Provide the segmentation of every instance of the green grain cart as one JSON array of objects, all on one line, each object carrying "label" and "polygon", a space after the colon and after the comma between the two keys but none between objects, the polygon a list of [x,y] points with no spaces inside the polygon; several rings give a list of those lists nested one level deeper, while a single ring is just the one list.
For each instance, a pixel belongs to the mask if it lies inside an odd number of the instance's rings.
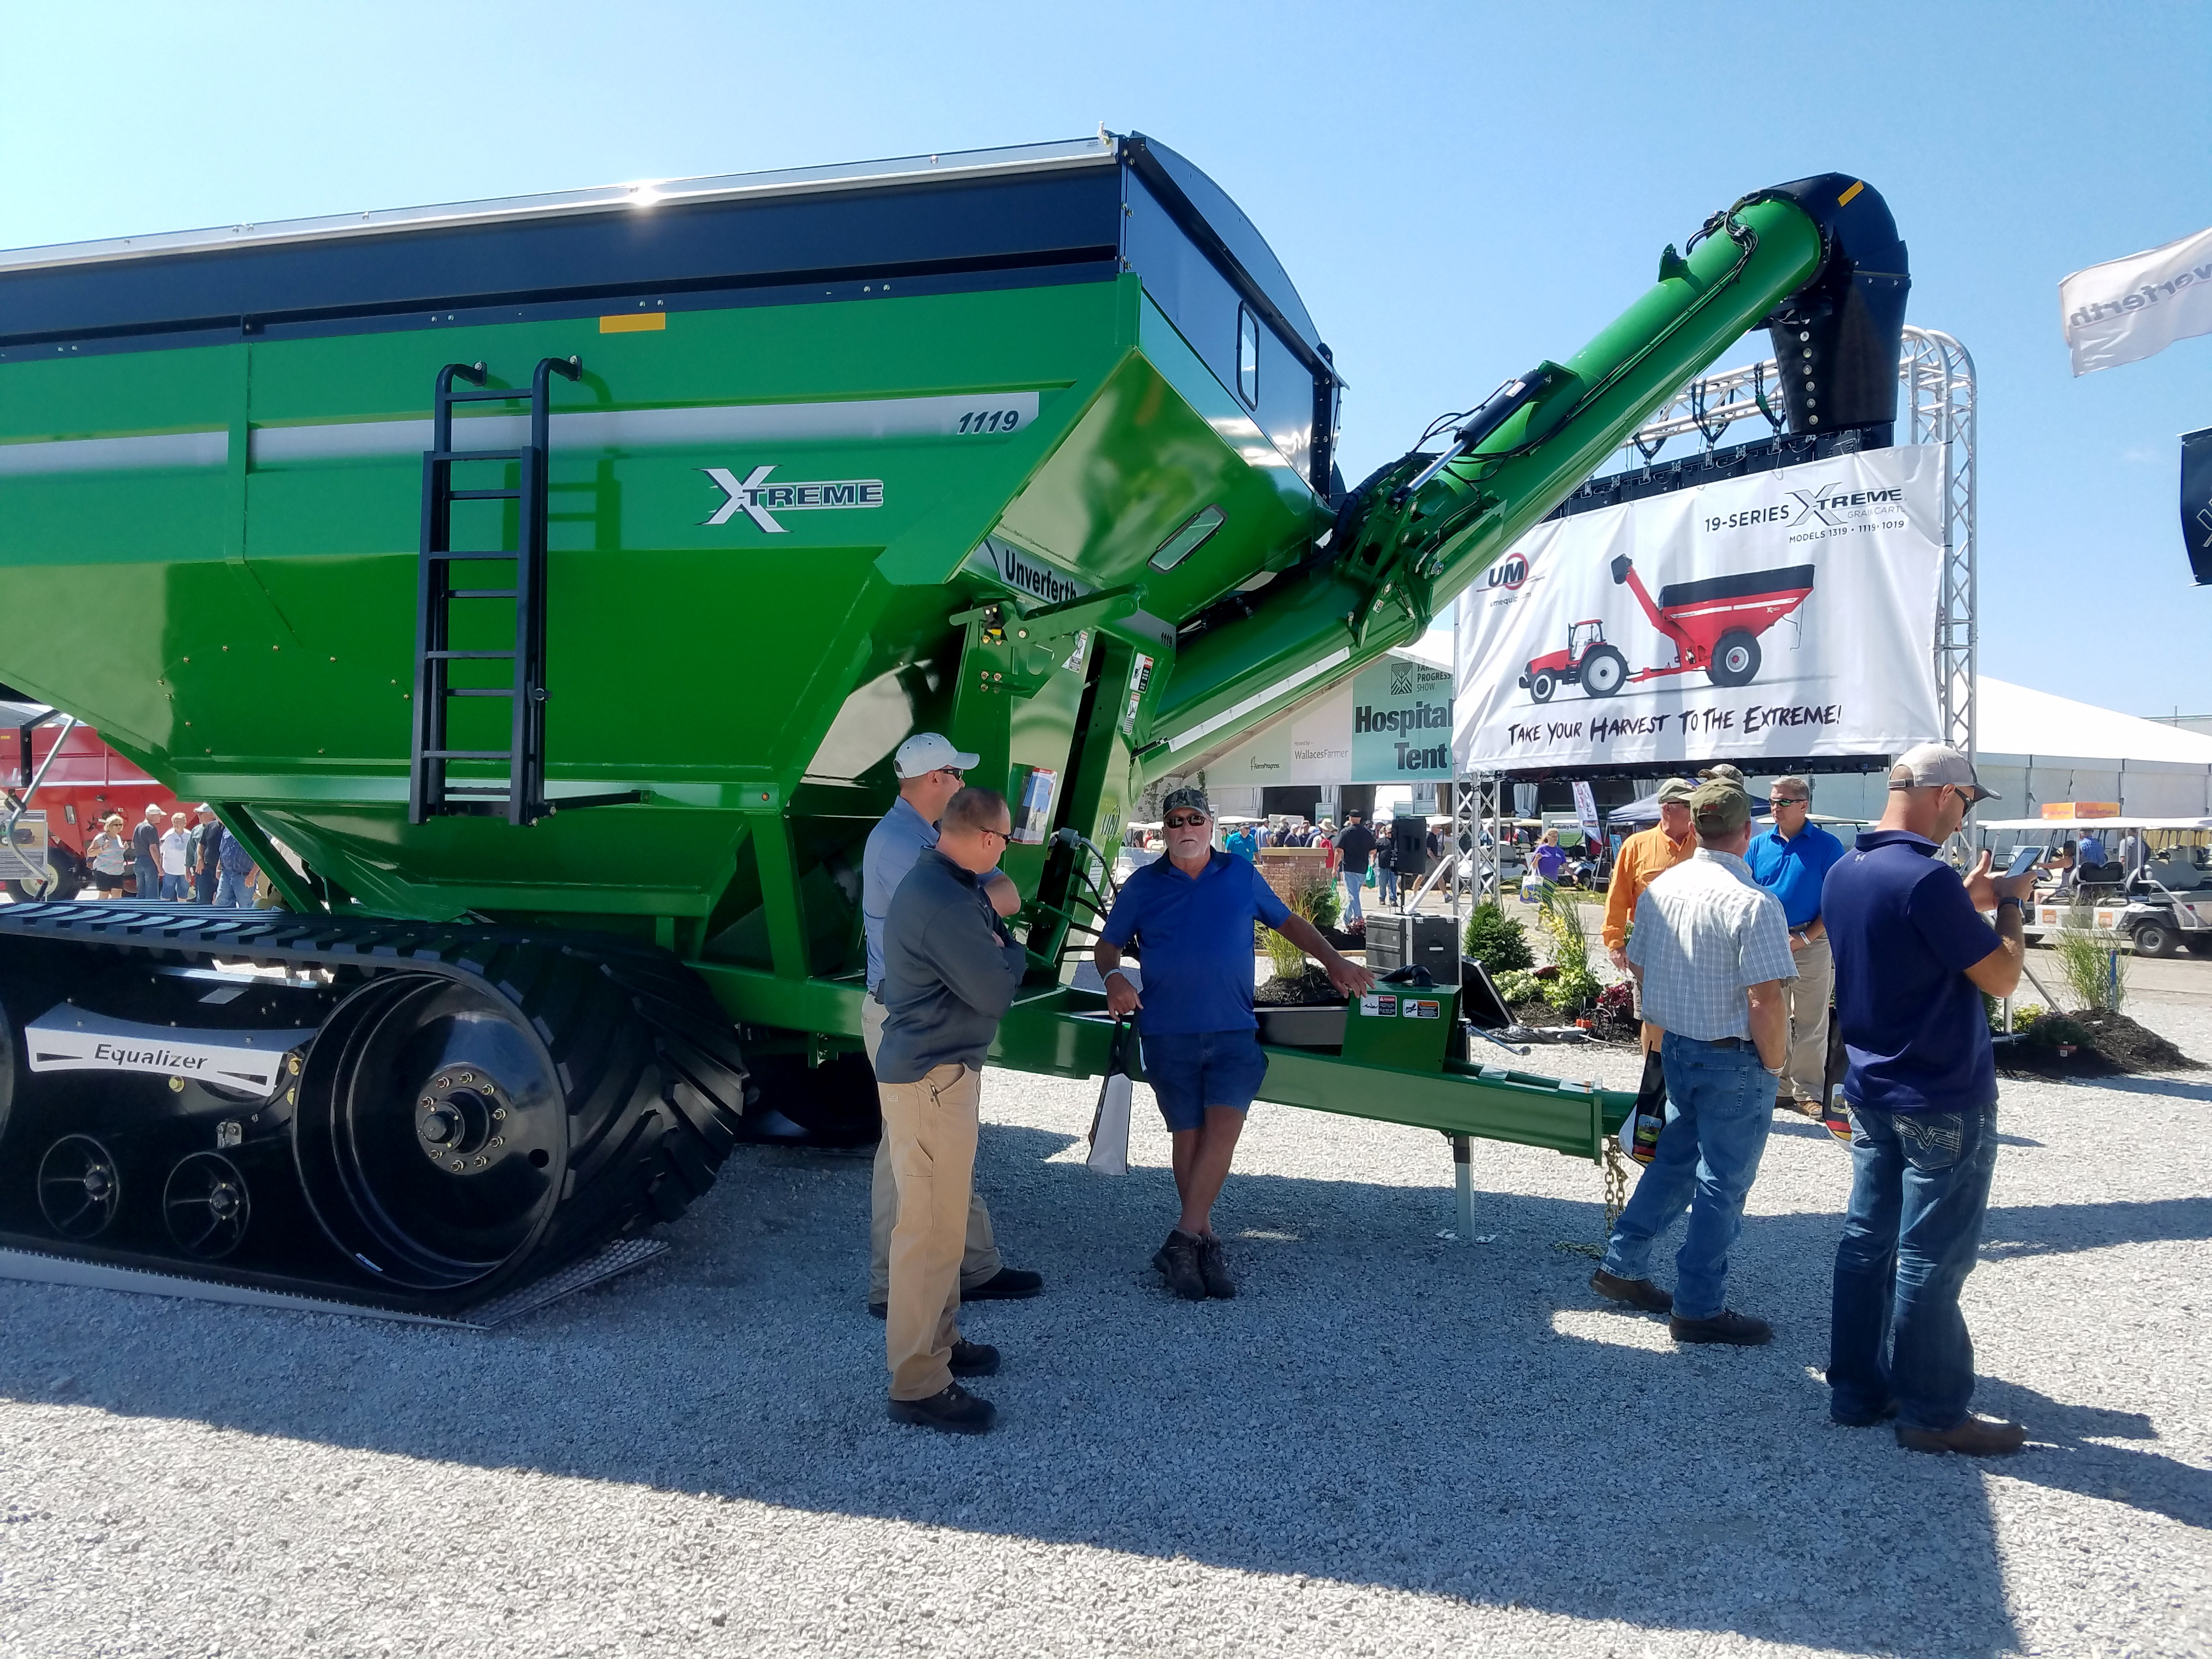
[{"label": "green grain cart", "polygon": [[[187,799],[210,801],[284,892],[282,912],[57,902],[0,908],[0,1247],[95,1269],[161,1271],[217,1291],[305,1293],[422,1313],[467,1309],[684,1209],[748,1135],[861,1143],[875,1134],[872,1083],[860,1052],[861,843],[892,795],[888,757],[915,729],[945,731],[1011,799],[1031,982],[1003,1028],[998,1064],[1068,1077],[1102,1070],[1108,1027],[1072,979],[1109,880],[1104,858],[1143,785],[1409,639],[1669,395],[1762,321],[1783,358],[1793,428],[1886,443],[1907,282],[1903,246],[1875,191],[1834,174],[1747,195],[1660,260],[1657,283],[1575,358],[1540,364],[1356,489],[1337,473],[1338,369],[1282,266],[1218,185],[1158,143],[1106,134],[1075,142],[0,253],[0,682],[73,714]],[[1273,1050],[1267,1098],[1595,1157],[1624,1098],[1459,1060],[1449,1042],[1369,1042],[1356,1011],[1343,1046]]]}]

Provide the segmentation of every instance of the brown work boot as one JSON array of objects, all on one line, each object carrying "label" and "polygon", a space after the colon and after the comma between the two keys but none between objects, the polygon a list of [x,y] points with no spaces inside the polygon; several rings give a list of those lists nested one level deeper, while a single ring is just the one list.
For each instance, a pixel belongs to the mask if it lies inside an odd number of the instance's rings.
[{"label": "brown work boot", "polygon": [[2025,1427],[2016,1423],[1979,1417],[1971,1413],[1960,1425],[1942,1432],[1899,1426],[1894,1432],[1898,1444],[1905,1449],[1935,1454],[1951,1452],[1979,1456],[2008,1455],[2021,1449],[2026,1441]]},{"label": "brown work boot", "polygon": [[1226,1266],[1224,1248],[1218,1237],[1209,1235],[1200,1239],[1198,1259],[1200,1271],[1208,1297],[1218,1299],[1232,1299],[1237,1295],[1237,1285]]},{"label": "brown work boot", "polygon": [[1671,1314],[1673,1300],[1671,1294],[1646,1279],[1627,1279],[1609,1273],[1601,1267],[1590,1276],[1589,1287],[1608,1299],[1641,1311],[1660,1314]]},{"label": "brown work boot", "polygon": [[1676,1342],[1716,1344],[1747,1346],[1762,1345],[1771,1340],[1774,1332],[1765,1321],[1725,1310],[1708,1318],[1693,1319],[1675,1316],[1670,1317],[1669,1334]]},{"label": "brown work boot", "polygon": [[1179,1230],[1172,1231],[1164,1243],[1152,1259],[1152,1263],[1163,1276],[1169,1288],[1185,1299],[1205,1300],[1208,1292],[1199,1262],[1199,1239]]}]

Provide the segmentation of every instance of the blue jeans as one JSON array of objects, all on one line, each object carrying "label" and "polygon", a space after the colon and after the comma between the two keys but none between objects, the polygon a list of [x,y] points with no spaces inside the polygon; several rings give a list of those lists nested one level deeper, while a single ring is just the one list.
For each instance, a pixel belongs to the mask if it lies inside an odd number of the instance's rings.
[{"label": "blue jeans", "polygon": [[1377,872],[1378,892],[1381,902],[1388,905],[1395,905],[1398,898],[1398,885],[1396,872],[1394,867],[1380,867]]},{"label": "blue jeans", "polygon": [[1773,1115],[1774,1081],[1751,1046],[1727,1049],[1669,1032],[1663,1036],[1661,1054],[1671,1108],[1651,1164],[1644,1170],[1613,1231],[1602,1266],[1607,1272],[1625,1279],[1645,1279],[1655,1242],[1687,1207],[1691,1216],[1676,1256],[1675,1316],[1686,1319],[1710,1319],[1723,1311],[1729,1253],[1740,1231],[1743,1203],[1755,1177]]},{"label": "blue jeans", "polygon": [[1365,878],[1364,872],[1355,873],[1347,870],[1343,874],[1346,894],[1343,919],[1347,922],[1363,918],[1362,894]]},{"label": "blue jeans", "polygon": [[161,878],[158,896],[161,900],[181,902],[188,898],[188,877],[184,873],[172,874],[164,873]]},{"label": "blue jeans", "polygon": [[250,894],[251,872],[237,874],[225,868],[221,872],[214,902],[219,908],[252,908],[253,902]]},{"label": "blue jeans", "polygon": [[159,896],[161,878],[158,866],[141,861],[134,864],[135,888],[135,898],[143,901],[155,900]]},{"label": "blue jeans", "polygon": [[1897,1114],[1852,1105],[1854,1182],[1834,1269],[1828,1378],[1833,1417],[1846,1422],[1871,1423],[1894,1402],[1900,1426],[1943,1433],[1966,1419],[1974,1385],[1972,1345],[1958,1304],[1961,1287],[1976,1259],[1996,1150],[1996,1105],[1959,1113]]}]

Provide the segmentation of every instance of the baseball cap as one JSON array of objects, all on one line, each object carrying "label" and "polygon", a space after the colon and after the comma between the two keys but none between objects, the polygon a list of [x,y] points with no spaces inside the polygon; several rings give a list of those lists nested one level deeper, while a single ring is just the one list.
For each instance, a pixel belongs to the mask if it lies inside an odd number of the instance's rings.
[{"label": "baseball cap", "polygon": [[979,755],[958,751],[946,738],[936,732],[921,732],[907,738],[896,750],[894,759],[895,775],[902,780],[913,779],[945,767],[964,771],[979,764]]},{"label": "baseball cap", "polygon": [[1689,802],[1698,787],[1688,780],[1681,777],[1671,777],[1662,782],[1657,792],[1658,804],[1662,805]]},{"label": "baseball cap", "polygon": [[1741,784],[1745,781],[1744,775],[1741,769],[1730,763],[1717,763],[1698,771],[1698,776],[1702,781],[1710,781],[1717,779],[1728,779]]},{"label": "baseball cap", "polygon": [[1163,817],[1177,810],[1195,811],[1211,818],[1213,813],[1203,789],[1194,785],[1177,788],[1169,793],[1162,800]]},{"label": "baseball cap", "polygon": [[1687,801],[1696,826],[1701,836],[1719,836],[1732,834],[1749,822],[1751,805],[1749,795],[1741,783],[1727,777],[1716,777],[1697,787]]},{"label": "baseball cap", "polygon": [[1976,800],[2002,799],[1996,793],[1979,784],[1972,765],[1963,754],[1946,745],[1931,742],[1916,746],[1900,756],[1889,771],[1889,790],[1949,786],[1972,790]]}]

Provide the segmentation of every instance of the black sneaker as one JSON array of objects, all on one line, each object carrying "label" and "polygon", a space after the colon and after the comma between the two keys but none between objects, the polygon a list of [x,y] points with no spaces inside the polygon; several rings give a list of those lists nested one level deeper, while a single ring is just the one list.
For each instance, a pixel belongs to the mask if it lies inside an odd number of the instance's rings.
[{"label": "black sneaker", "polygon": [[952,1344],[949,1366],[955,1377],[984,1376],[995,1374],[1000,1367],[1000,1353],[994,1346],[960,1340]]},{"label": "black sneaker", "polygon": [[989,1402],[972,1395],[955,1382],[936,1395],[915,1401],[889,1400],[888,1414],[891,1421],[951,1432],[979,1434],[988,1431],[995,1420],[995,1407]]},{"label": "black sneaker", "polygon": [[1170,1290],[1186,1299],[1206,1300],[1208,1291],[1199,1263],[1199,1240],[1176,1229],[1152,1259],[1152,1264],[1163,1276]]},{"label": "black sneaker", "polygon": [[1221,1299],[1233,1298],[1237,1293],[1237,1285],[1226,1266],[1224,1248],[1218,1237],[1209,1235],[1199,1240],[1198,1263],[1207,1297]]},{"label": "black sneaker", "polygon": [[1762,1345],[1771,1340],[1774,1332],[1765,1321],[1724,1310],[1710,1318],[1692,1319],[1674,1315],[1669,1321],[1669,1334],[1676,1342],[1717,1344],[1748,1346]]},{"label": "black sneaker", "polygon": [[997,1299],[1026,1299],[1039,1295],[1043,1286],[1042,1275],[1037,1272],[1003,1267],[992,1279],[973,1288],[961,1290],[961,1300],[965,1303]]}]

